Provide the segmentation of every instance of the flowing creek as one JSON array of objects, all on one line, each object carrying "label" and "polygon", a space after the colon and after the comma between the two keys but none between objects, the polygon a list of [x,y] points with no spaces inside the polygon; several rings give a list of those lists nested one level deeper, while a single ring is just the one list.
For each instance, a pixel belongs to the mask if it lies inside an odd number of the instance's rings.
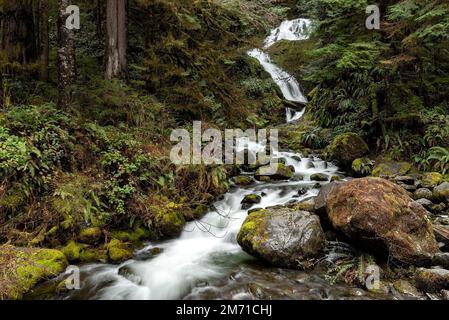
[{"label": "flowing creek", "polygon": [[[303,180],[293,178],[289,181],[273,182],[257,182],[247,187],[234,187],[212,206],[212,210],[201,220],[188,223],[180,237],[176,239],[150,244],[136,252],[134,258],[120,265],[104,264],[89,264],[81,267],[81,289],[68,292],[55,299],[271,299],[367,299],[378,297],[368,292],[351,286],[331,284],[322,273],[311,271],[306,272],[269,267],[243,252],[236,240],[236,236],[247,214],[247,210],[241,210],[241,202],[245,195],[254,194],[262,195],[262,202],[252,208],[266,207],[298,202],[318,194],[319,189],[315,181],[310,181],[310,176],[315,173],[325,173],[330,177],[334,175],[341,175],[337,167],[320,159],[287,152],[278,152],[277,157],[286,159],[286,164],[294,166],[296,177],[303,177]],[[264,43],[264,50],[253,49],[248,54],[258,59],[267,72],[269,72],[287,100],[303,103],[307,101],[302,92],[298,81],[275,65],[265,51],[270,46],[281,39],[296,40],[306,39],[305,31],[309,25],[309,20],[298,19],[283,22],[281,26],[273,31]],[[287,123],[299,119],[304,112],[287,109]],[[159,248],[161,252],[155,255],[151,254],[153,248]],[[298,190],[302,188],[308,189],[305,194],[299,195]]]}]

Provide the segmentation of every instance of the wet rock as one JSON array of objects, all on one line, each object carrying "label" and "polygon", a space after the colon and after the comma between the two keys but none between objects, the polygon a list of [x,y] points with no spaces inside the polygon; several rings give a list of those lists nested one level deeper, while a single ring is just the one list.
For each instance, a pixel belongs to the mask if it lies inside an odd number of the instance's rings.
[{"label": "wet rock", "polygon": [[427,188],[418,188],[414,193],[413,198],[417,200],[418,199],[423,199],[432,200],[433,198],[433,194],[431,190]]},{"label": "wet rock", "polygon": [[388,161],[386,162],[382,162],[376,165],[373,170],[371,175],[375,177],[386,176],[404,175],[406,174],[411,170],[412,166],[412,164],[408,162],[402,162]]},{"label": "wet rock", "polygon": [[438,204],[432,204],[430,207],[429,211],[430,211],[435,214],[443,214],[446,207],[445,203],[440,203]]},{"label": "wet rock", "polygon": [[432,264],[436,266],[439,266],[446,269],[449,269],[449,253],[436,253],[432,258]]},{"label": "wet rock", "polygon": [[255,204],[257,204],[261,202],[261,196],[260,196],[256,194],[248,194],[250,195],[246,195],[241,202],[242,206],[242,209],[246,210],[247,209],[248,209]]},{"label": "wet rock", "polygon": [[333,160],[337,160],[342,166],[346,168],[350,167],[353,161],[358,158],[362,157],[369,152],[368,146],[358,134],[354,133],[345,133],[339,135],[335,137],[332,143],[327,147],[326,152],[328,158]]},{"label": "wet rock", "polygon": [[424,298],[424,295],[418,291],[418,289],[412,285],[409,281],[403,280],[398,280],[393,283],[392,287],[392,291],[395,293],[399,293],[400,295],[404,295],[408,297],[412,297],[417,299],[421,299]]},{"label": "wet rock", "polygon": [[291,179],[291,181],[302,181],[304,180],[304,176],[300,175],[294,175]]},{"label": "wet rock", "polygon": [[435,224],[439,224],[447,226],[449,226],[449,218],[447,217],[438,217],[436,218],[435,218],[434,222]]},{"label": "wet rock", "polygon": [[286,166],[282,163],[278,163],[276,172],[273,175],[270,170],[270,166],[265,166],[261,167],[256,171],[255,178],[260,181],[267,181],[266,179],[268,179],[268,181],[272,180],[287,180],[293,177],[294,171],[294,167],[290,166]]},{"label": "wet rock", "polygon": [[413,177],[409,176],[398,176],[394,178],[394,181],[399,184],[401,184],[415,186],[415,179]]},{"label": "wet rock", "polygon": [[315,189],[321,189],[322,187],[323,186],[319,183],[315,183],[313,187]]},{"label": "wet rock", "polygon": [[417,188],[415,187],[417,186],[411,185],[400,183],[398,183],[399,186],[410,192],[412,192],[416,191]]},{"label": "wet rock", "polygon": [[241,186],[246,186],[251,184],[255,181],[249,176],[243,175],[239,175],[241,176],[234,177],[233,181],[236,185]]},{"label": "wet rock", "polygon": [[317,197],[310,197],[312,198],[305,199],[294,206],[295,209],[301,211],[307,211],[311,212],[314,211],[315,203],[315,198]]},{"label": "wet rock", "polygon": [[423,199],[425,198],[416,200],[416,202],[423,206],[426,209],[430,211],[431,207],[433,206],[433,202],[427,199]]},{"label": "wet rock", "polygon": [[130,281],[138,285],[139,285],[143,282],[142,281],[141,277],[136,274],[135,273],[130,265],[127,265],[120,267],[118,271],[118,274],[124,277]]},{"label": "wet rock", "polygon": [[320,173],[316,173],[311,175],[310,180],[315,181],[322,181],[320,182],[328,181],[328,176],[326,174]]},{"label": "wet rock", "polygon": [[81,230],[78,236],[78,240],[83,243],[92,244],[96,244],[100,241],[102,233],[100,228],[96,227],[92,227],[90,228],[86,228]]},{"label": "wet rock", "polygon": [[449,301],[449,290],[442,290],[441,293],[442,299],[447,301],[448,299]]},{"label": "wet rock", "polygon": [[374,165],[373,161],[368,158],[364,157],[365,158],[358,158],[353,161],[351,167],[352,172],[355,177],[362,177],[369,176],[372,172]]},{"label": "wet rock", "polygon": [[300,196],[305,194],[309,191],[308,190],[307,188],[300,188],[298,191],[298,195],[300,195]]},{"label": "wet rock", "polygon": [[333,182],[337,181],[341,181],[342,179],[341,177],[337,175],[334,175],[332,176],[330,181]]},{"label": "wet rock", "polygon": [[237,238],[238,242],[244,251],[273,265],[281,267],[294,268],[303,268],[309,260],[317,257],[325,247],[325,236],[320,224],[318,216],[305,211],[297,211],[287,208],[270,208],[263,212],[259,211],[253,213],[247,217],[241,228]]},{"label": "wet rock", "polygon": [[331,192],[340,182],[331,182],[331,183],[324,185],[321,189],[318,195],[315,199],[315,204],[314,209],[315,213],[319,215],[321,219],[326,220],[328,220],[327,211],[327,204],[329,195]]},{"label": "wet rock", "polygon": [[429,269],[423,268],[418,268],[415,274],[415,281],[418,288],[426,292],[435,293],[439,292],[444,289],[449,289],[449,270],[438,268]]},{"label": "wet rock", "polygon": [[449,203],[449,182],[443,182],[443,183],[439,185],[434,188],[433,193],[434,198],[440,200],[440,201],[444,201],[447,203]]},{"label": "wet rock", "polygon": [[423,187],[432,189],[437,186],[441,183],[443,182],[443,177],[440,173],[434,172],[430,172],[428,173],[424,173],[422,177],[421,183]]},{"label": "wet rock", "polygon": [[[393,183],[380,178],[361,178],[338,184],[329,193],[326,207],[328,216],[333,226],[339,231],[367,248],[392,257],[406,263],[420,264],[429,261],[431,256],[439,250],[432,230],[432,226],[427,216],[428,212],[424,208],[409,197],[405,190]],[[319,203],[319,195],[316,203]]]}]

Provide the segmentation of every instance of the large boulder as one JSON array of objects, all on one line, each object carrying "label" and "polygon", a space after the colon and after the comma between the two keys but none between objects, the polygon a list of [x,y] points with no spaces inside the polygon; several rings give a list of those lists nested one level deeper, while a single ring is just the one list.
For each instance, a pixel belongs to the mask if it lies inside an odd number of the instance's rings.
[{"label": "large boulder", "polygon": [[368,145],[365,142],[358,134],[354,133],[345,133],[339,135],[335,137],[332,143],[327,147],[326,151],[327,157],[333,160],[336,160],[342,165],[347,168],[350,168],[352,163],[355,159],[360,158],[367,154],[369,151]]},{"label": "large boulder", "polygon": [[325,247],[325,236],[320,224],[319,217],[308,212],[304,211],[296,211],[286,207],[282,208],[277,207],[269,209],[255,211],[248,216],[242,226],[237,238],[238,242],[244,251],[269,263],[276,266],[299,269],[304,268],[311,259],[316,258]]},{"label": "large boulder", "polygon": [[420,264],[430,261],[432,255],[439,251],[426,210],[419,204],[412,200],[404,189],[393,183],[381,178],[361,178],[338,184],[330,192],[327,198],[327,215],[333,226],[348,237],[369,248],[383,254],[388,255],[400,261],[407,263]]}]

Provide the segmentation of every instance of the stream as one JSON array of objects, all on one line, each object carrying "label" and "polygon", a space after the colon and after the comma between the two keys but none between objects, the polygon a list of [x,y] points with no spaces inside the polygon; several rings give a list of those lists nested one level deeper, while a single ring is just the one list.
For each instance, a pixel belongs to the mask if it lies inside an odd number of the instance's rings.
[{"label": "stream", "polygon": [[[276,157],[284,158],[287,164],[295,167],[295,177],[289,181],[271,182],[258,182],[246,187],[233,187],[222,198],[211,206],[212,210],[200,220],[188,223],[180,237],[176,239],[154,243],[149,243],[142,249],[136,252],[134,258],[120,265],[104,264],[89,264],[81,267],[81,289],[64,293],[56,299],[222,299],[362,299],[375,298],[370,292],[350,286],[331,284],[324,275],[314,271],[307,272],[275,268],[266,265],[243,252],[236,240],[236,236],[247,214],[247,210],[241,210],[241,202],[245,195],[256,194],[263,196],[261,203],[251,208],[282,205],[303,200],[318,195],[319,189],[317,182],[309,180],[313,173],[324,173],[330,177],[334,175],[342,176],[337,167],[320,159],[289,152],[278,152]],[[301,40],[307,38],[306,31],[310,22],[304,18],[283,22],[280,27],[274,29],[266,40],[263,49],[252,49],[248,54],[258,60],[280,88],[286,100],[302,103],[307,102],[296,79],[275,65],[266,52],[267,48],[282,39],[293,40]],[[286,121],[291,122],[300,119],[305,111],[286,109]],[[297,192],[303,188],[307,191],[303,194]],[[155,248],[161,251],[157,254],[153,254]]]}]

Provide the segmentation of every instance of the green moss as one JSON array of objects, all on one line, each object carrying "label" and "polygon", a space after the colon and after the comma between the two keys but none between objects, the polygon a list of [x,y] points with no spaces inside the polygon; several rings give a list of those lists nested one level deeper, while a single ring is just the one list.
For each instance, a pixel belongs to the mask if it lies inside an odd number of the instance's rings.
[{"label": "green moss", "polygon": [[164,197],[161,198],[161,203],[152,205],[150,209],[153,214],[153,218],[151,224],[159,233],[163,237],[173,237],[179,235],[182,231],[186,222],[181,210],[184,210],[183,205],[174,203],[173,201],[170,201]]},{"label": "green moss", "polygon": [[443,175],[437,172],[427,172],[429,173],[424,173],[422,179],[422,186],[428,188],[433,188],[437,186],[443,182],[445,180],[444,179]]},{"label": "green moss", "polygon": [[203,217],[209,210],[209,208],[208,206],[204,204],[199,204],[201,205],[196,206],[194,210],[193,211],[193,215],[195,219],[199,219]]},{"label": "green moss", "polygon": [[[26,249],[11,247],[0,247],[0,268],[1,272],[0,279],[2,286],[0,293],[5,299],[20,299],[40,281],[57,275],[62,272],[67,265],[67,261],[63,253],[59,250],[45,249]],[[2,282],[4,276],[7,276],[6,282]]]},{"label": "green moss", "polygon": [[412,168],[412,164],[408,162],[402,162],[389,161],[385,162],[382,162],[376,165],[373,170],[372,172],[372,176],[378,177],[383,176],[404,175],[408,173]]},{"label": "green moss", "polygon": [[78,236],[79,241],[83,242],[84,243],[95,244],[99,242],[102,234],[101,229],[97,227],[89,227],[91,228],[86,228],[81,230]]},{"label": "green moss", "polygon": [[242,185],[244,186],[249,185],[253,183],[253,179],[249,176],[241,175],[239,176],[238,176],[233,179],[235,184],[238,185]]},{"label": "green moss", "polygon": [[112,232],[112,237],[119,240],[126,242],[138,243],[144,240],[154,239],[154,235],[151,232],[151,231],[141,226],[139,226],[134,228],[134,230],[130,231],[119,230],[115,231]]},{"label": "green moss", "polygon": [[310,176],[310,180],[315,181],[320,181],[325,182],[323,181],[328,181],[328,177],[329,178],[326,174],[320,173],[315,173]]},{"label": "green moss", "polygon": [[83,263],[103,262],[107,261],[108,258],[107,251],[101,248],[84,248],[80,253],[79,257],[79,261]]},{"label": "green moss", "polygon": [[326,149],[326,154],[329,159],[336,160],[342,165],[346,167],[351,166],[352,162],[356,159],[361,157],[369,152],[368,146],[358,134],[354,133],[348,132],[336,136],[330,145]]},{"label": "green moss", "polygon": [[112,239],[108,245],[107,247],[109,260],[114,263],[119,263],[129,259],[132,257],[133,253],[129,246],[129,244],[123,242],[117,239]]},{"label": "green moss", "polygon": [[66,245],[62,250],[62,251],[69,262],[72,262],[79,261],[80,257],[80,254],[86,245],[76,243],[75,241],[71,240]]}]

